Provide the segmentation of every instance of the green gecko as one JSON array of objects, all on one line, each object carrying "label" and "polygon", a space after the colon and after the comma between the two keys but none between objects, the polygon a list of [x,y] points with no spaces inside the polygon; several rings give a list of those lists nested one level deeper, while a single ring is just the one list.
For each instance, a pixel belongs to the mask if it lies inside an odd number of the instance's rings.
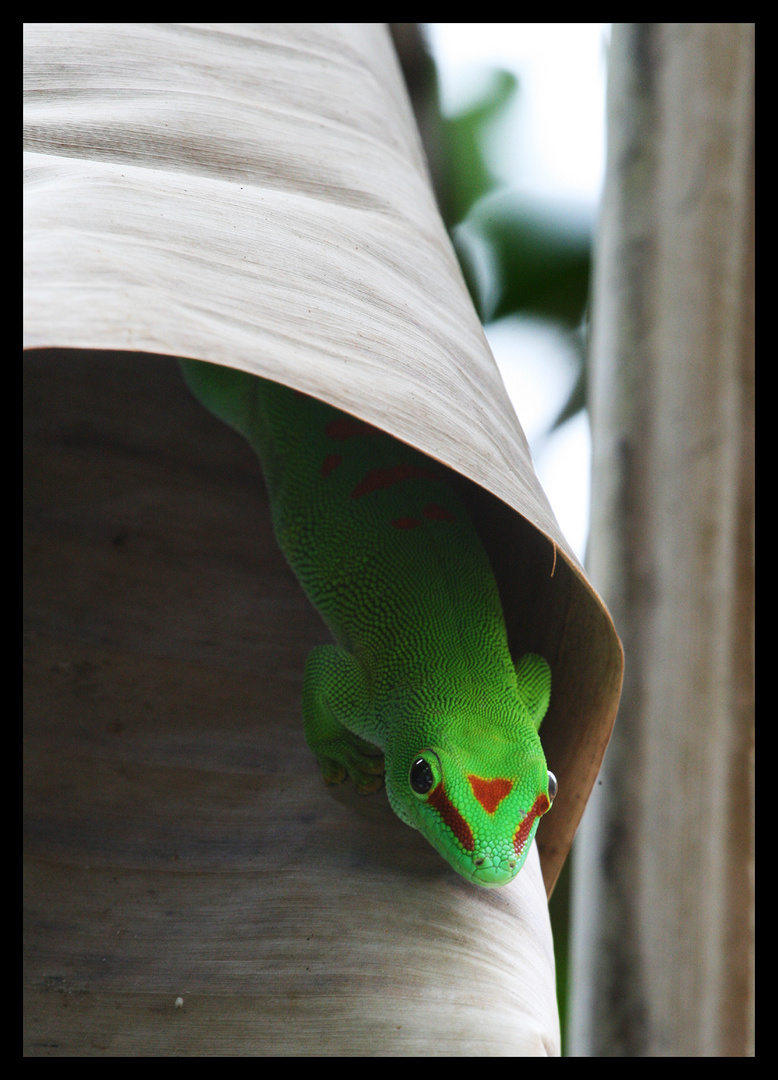
[{"label": "green gecko", "polygon": [[303,679],[302,706],[305,735],[327,783],[339,783],[349,775],[360,792],[376,792],[384,780],[390,804],[401,820],[421,832],[460,875],[483,887],[510,883],[524,864],[541,816],[550,809],[558,784],[546,765],[538,730],[550,702],[551,674],[545,659],[531,653],[512,663],[498,591],[488,559],[471,520],[440,464],[385,433],[314,398],[257,376],[205,362],[182,360],[182,371],[191,390],[205,406],[247,438],[262,462],[277,540],[301,585],[330,628],[336,643],[314,647],[308,656]]}]

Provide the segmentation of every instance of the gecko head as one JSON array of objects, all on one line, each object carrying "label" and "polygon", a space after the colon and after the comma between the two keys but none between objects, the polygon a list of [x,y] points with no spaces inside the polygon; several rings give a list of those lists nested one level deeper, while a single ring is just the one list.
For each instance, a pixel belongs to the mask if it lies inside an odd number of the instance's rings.
[{"label": "gecko head", "polygon": [[549,810],[557,790],[556,778],[548,769],[537,732],[533,729],[517,744],[493,737],[473,747],[452,745],[440,740],[410,751],[406,747],[387,748],[387,793],[394,810],[406,823],[419,830],[456,871],[474,883],[489,888],[512,882],[525,862],[541,816]]}]

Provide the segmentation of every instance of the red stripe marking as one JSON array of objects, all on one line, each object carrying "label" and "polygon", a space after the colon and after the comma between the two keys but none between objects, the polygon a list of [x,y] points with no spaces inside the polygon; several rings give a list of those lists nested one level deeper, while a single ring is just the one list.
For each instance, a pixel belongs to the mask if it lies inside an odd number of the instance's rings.
[{"label": "red stripe marking", "polygon": [[405,530],[417,527],[421,523],[418,518],[406,517],[393,520],[391,523],[393,527]]},{"label": "red stripe marking", "polygon": [[488,814],[493,814],[502,800],[509,794],[513,786],[513,781],[506,778],[485,779],[474,775],[467,776],[475,797]]},{"label": "red stripe marking", "polygon": [[455,522],[456,518],[453,514],[444,508],[432,503],[426,505],[423,509],[424,516],[430,519],[451,522]]},{"label": "red stripe marking", "polygon": [[441,781],[429,794],[428,801],[438,812],[445,823],[451,830],[466,850],[474,851],[474,840],[472,831],[469,825],[446,795]]},{"label": "red stripe marking", "polygon": [[325,433],[329,438],[338,439],[345,439],[361,435],[366,435],[371,436],[378,433],[376,428],[362,421],[349,417],[340,417],[329,422],[325,428]]},{"label": "red stripe marking", "polygon": [[351,493],[350,498],[356,499],[374,491],[388,488],[407,479],[419,479],[438,480],[437,474],[431,470],[411,464],[401,464],[391,467],[380,467],[369,470],[358,485]]},{"label": "red stripe marking", "polygon": [[546,813],[550,807],[550,803],[546,795],[541,794],[536,798],[535,802],[529,812],[523,820],[518,828],[514,837],[514,849],[517,855],[521,856],[525,844],[534,825],[535,819]]},{"label": "red stripe marking", "polygon": [[342,456],[338,454],[331,454],[326,456],[321,466],[320,474],[322,479],[327,477],[342,463]]}]

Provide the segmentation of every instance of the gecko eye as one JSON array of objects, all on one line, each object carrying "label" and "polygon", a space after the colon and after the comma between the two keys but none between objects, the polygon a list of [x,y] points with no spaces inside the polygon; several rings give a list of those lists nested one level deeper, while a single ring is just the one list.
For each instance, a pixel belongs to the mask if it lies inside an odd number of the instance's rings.
[{"label": "gecko eye", "polygon": [[410,770],[410,783],[413,790],[418,794],[427,794],[433,785],[434,779],[432,770],[428,762],[425,758],[421,757],[414,761]]},{"label": "gecko eye", "polygon": [[557,779],[553,773],[549,771],[548,774],[548,797],[552,803],[557,793],[558,787]]},{"label": "gecko eye", "polygon": [[414,793],[420,796],[426,796],[441,778],[442,772],[439,759],[436,754],[428,750],[417,757],[413,762],[410,768],[409,777],[410,786]]}]

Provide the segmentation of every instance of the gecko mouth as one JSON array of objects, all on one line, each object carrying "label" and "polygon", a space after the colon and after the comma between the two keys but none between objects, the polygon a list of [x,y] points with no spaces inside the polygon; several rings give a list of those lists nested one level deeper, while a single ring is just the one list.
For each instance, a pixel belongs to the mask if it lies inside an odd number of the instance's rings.
[{"label": "gecko mouth", "polygon": [[518,871],[519,860],[514,858],[507,859],[494,859],[490,856],[476,861],[471,876],[473,882],[484,887],[495,887],[507,884],[514,879]]}]

